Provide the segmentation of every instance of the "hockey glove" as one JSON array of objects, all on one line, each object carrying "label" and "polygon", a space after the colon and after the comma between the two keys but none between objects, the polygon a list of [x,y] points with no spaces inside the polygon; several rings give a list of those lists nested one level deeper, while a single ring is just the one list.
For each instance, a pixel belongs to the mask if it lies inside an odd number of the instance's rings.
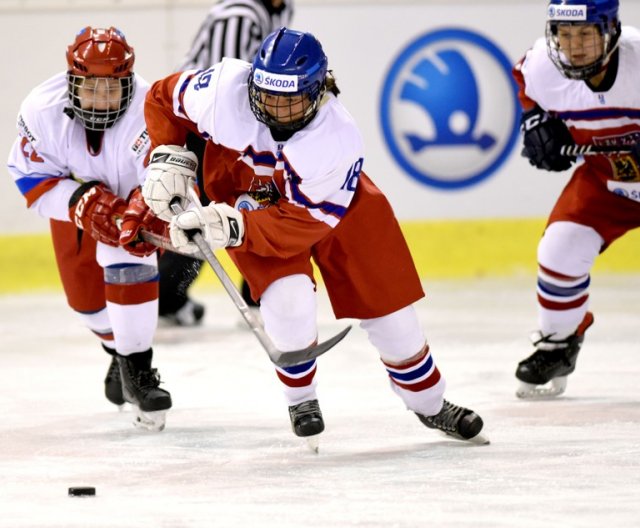
[{"label": "hockey glove", "polygon": [[127,205],[124,199],[112,193],[105,184],[95,181],[91,181],[82,184],[72,195],[69,201],[69,217],[76,226],[88,233],[96,240],[111,246],[119,246],[120,231],[118,225]]},{"label": "hockey glove", "polygon": [[142,188],[142,194],[145,201],[156,216],[168,222],[170,221],[174,214],[171,209],[172,202],[178,202],[183,209],[187,208],[189,202],[187,198],[189,187],[194,185],[196,178],[196,171],[199,161],[194,153],[180,146],[168,145],[161,145],[154,149],[151,154],[145,182]]},{"label": "hockey glove", "polygon": [[202,208],[202,212],[197,209],[190,209],[173,217],[170,226],[170,236],[172,244],[179,250],[191,254],[196,253],[198,249],[195,243],[191,241],[190,231],[197,230],[201,232],[208,245],[213,249],[240,246],[244,235],[243,214],[225,203],[212,203]]},{"label": "hockey glove", "polygon": [[144,200],[139,186],[131,194],[129,198],[127,207],[123,214],[119,243],[130,253],[136,256],[146,256],[150,255],[156,251],[157,247],[153,244],[144,241],[141,236],[141,231],[143,230],[166,236],[167,236],[168,224],[154,215]]},{"label": "hockey glove", "polygon": [[551,171],[563,171],[569,169],[576,160],[576,157],[564,156],[559,152],[563,145],[575,144],[573,138],[564,122],[558,118],[554,118],[537,106],[532,110],[523,114],[521,121],[521,129],[524,134],[522,156],[529,159],[530,164],[540,169]]}]

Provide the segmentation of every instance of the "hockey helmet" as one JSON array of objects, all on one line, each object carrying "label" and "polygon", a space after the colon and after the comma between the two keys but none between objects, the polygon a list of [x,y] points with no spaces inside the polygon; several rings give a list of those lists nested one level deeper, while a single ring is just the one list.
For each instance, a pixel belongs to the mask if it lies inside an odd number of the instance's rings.
[{"label": "hockey helmet", "polygon": [[288,29],[283,27],[268,35],[262,44],[253,62],[249,79],[249,98],[251,109],[258,120],[273,129],[294,132],[301,129],[311,121],[317,112],[321,98],[325,92],[328,60],[319,41],[311,34]]},{"label": "hockey helmet", "polygon": [[[584,80],[589,79],[603,70],[617,46],[620,30],[620,24],[618,16],[619,6],[619,0],[550,0],[547,10],[546,34],[547,50],[550,58],[559,70],[567,77],[571,79]],[[594,51],[595,59],[587,64],[583,64],[571,60],[571,49],[566,49],[568,45],[561,47],[559,28],[564,25],[594,25],[597,29],[602,40],[601,49]],[[582,46],[586,49],[597,44],[593,38],[588,42],[583,40]]]},{"label": "hockey helmet", "polygon": [[67,64],[68,94],[73,112],[87,130],[104,130],[112,126],[125,112],[133,96],[134,88],[133,66],[135,58],[134,50],[127,42],[122,32],[113,27],[106,29],[85,27],[76,36],[75,40],[67,49]]}]

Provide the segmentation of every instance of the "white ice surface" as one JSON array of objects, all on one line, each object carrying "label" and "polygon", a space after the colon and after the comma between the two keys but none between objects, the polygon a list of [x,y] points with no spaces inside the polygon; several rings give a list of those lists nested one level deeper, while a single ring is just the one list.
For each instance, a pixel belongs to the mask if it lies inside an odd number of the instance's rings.
[{"label": "white ice surface", "polygon": [[[9,527],[373,527],[640,527],[640,277],[593,277],[592,308],[596,315],[565,396],[555,401],[523,402],[514,397],[516,363],[531,352],[527,336],[536,327],[533,280],[488,280],[427,284],[428,299],[417,304],[438,365],[448,381],[448,399],[479,411],[492,445],[479,447],[449,439],[423,427],[390,390],[384,370],[363,331],[356,326],[346,340],[318,361],[319,396],[327,427],[316,456],[292,433],[279,385],[268,360],[252,334],[241,327],[241,319],[225,294],[199,293],[208,310],[205,326],[195,329],[159,329],[154,360],[174,401],[163,433],[146,433],[132,428],[130,411],[118,412],[102,396],[102,383],[109,360],[89,333],[76,320],[60,295],[0,296],[0,527]],[[325,297],[320,298],[320,339],[328,338],[346,323],[333,321]],[[68,498],[68,486],[95,486],[98,494],[91,498]]]}]

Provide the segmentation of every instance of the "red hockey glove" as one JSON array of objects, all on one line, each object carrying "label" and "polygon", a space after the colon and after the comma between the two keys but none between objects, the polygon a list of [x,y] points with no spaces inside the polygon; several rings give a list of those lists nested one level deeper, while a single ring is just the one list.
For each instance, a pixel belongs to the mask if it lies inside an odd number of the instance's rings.
[{"label": "red hockey glove", "polygon": [[119,241],[122,246],[130,253],[137,256],[147,256],[159,249],[154,245],[143,240],[140,235],[141,230],[149,231],[160,235],[167,236],[167,232],[168,224],[154,215],[145,202],[139,187],[131,193],[126,210],[124,211]]},{"label": "red hockey glove", "polygon": [[126,208],[126,201],[111,192],[105,184],[94,181],[84,183],[74,192],[69,201],[69,217],[79,228],[88,233],[96,240],[111,246],[119,246],[120,231],[118,227],[119,221]]}]

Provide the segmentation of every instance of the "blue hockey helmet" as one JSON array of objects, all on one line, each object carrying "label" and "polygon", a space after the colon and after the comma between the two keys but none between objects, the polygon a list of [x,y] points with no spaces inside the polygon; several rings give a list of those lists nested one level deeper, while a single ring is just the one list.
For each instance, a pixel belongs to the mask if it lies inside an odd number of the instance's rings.
[{"label": "blue hockey helmet", "polygon": [[251,109],[258,120],[273,129],[294,132],[301,129],[311,121],[317,112],[320,101],[326,89],[326,83],[328,60],[319,41],[311,34],[288,29],[283,27],[268,35],[262,44],[253,62],[249,79],[249,98]]},{"label": "blue hockey helmet", "polygon": [[[546,40],[549,57],[563,74],[570,79],[586,80],[601,72],[608,62],[617,45],[620,32],[620,24],[618,16],[619,6],[619,0],[550,0],[547,11]],[[602,38],[602,50],[597,59],[587,64],[573,64],[568,56],[568,50],[561,49],[558,34],[558,28],[562,25],[595,25],[599,31]]]}]

